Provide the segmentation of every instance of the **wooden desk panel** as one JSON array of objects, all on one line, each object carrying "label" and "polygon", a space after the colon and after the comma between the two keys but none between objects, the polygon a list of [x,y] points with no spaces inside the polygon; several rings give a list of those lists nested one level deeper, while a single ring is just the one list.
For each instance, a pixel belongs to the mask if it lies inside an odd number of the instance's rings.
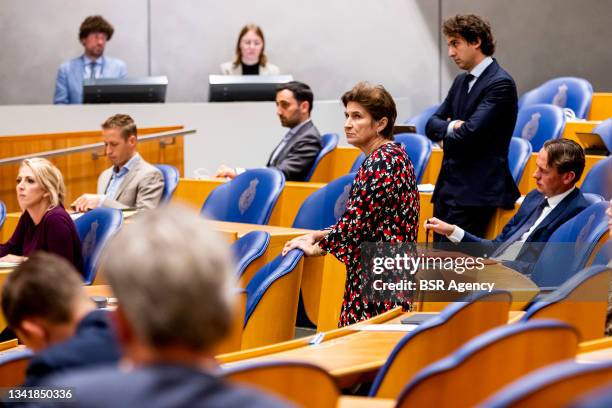
[{"label": "wooden desk panel", "polygon": [[310,182],[318,182],[327,183],[341,176],[348,174],[355,160],[362,152],[358,149],[353,147],[339,146],[328,154],[321,160],[311,178]]},{"label": "wooden desk panel", "polygon": [[607,119],[612,117],[612,93],[594,92],[588,118],[591,121],[603,121]]},{"label": "wooden desk panel", "polygon": [[[0,149],[4,158],[78,146],[101,142],[101,131],[92,131],[12,136],[0,136]],[[62,173],[66,187],[66,204],[71,202],[83,193],[92,193],[96,191],[98,177],[102,171],[110,166],[105,157],[93,158],[92,152],[84,152],[50,158],[52,162],[59,168]],[[160,147],[160,140],[156,140],[144,142],[139,145],[139,152],[147,162],[170,164],[178,168],[180,173],[184,172],[183,157],[184,153],[183,144],[183,136],[178,136],[175,144],[167,144]],[[5,202],[8,211],[18,211],[19,207],[16,199],[15,188],[15,182],[19,165],[0,165],[0,199]],[[138,129],[139,135],[144,135],[180,129],[183,126],[171,126]]]}]

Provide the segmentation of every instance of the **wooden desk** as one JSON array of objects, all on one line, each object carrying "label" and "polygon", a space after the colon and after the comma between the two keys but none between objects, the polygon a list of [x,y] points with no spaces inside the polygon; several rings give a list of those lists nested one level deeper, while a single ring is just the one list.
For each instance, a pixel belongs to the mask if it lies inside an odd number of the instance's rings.
[{"label": "wooden desk", "polygon": [[603,121],[607,119],[612,117],[612,93],[594,92],[588,118],[591,121]]}]

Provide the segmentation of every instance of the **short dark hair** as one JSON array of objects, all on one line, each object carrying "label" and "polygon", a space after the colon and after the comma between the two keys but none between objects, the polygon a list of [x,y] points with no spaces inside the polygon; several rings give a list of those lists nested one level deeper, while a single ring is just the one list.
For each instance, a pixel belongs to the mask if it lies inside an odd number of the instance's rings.
[{"label": "short dark hair", "polygon": [[100,15],[96,15],[92,16],[88,16],[81,24],[79,32],[79,39],[81,40],[87,37],[90,33],[94,33],[98,32],[106,34],[107,38],[107,41],[111,39],[114,32],[114,29],[112,25]]},{"label": "short dark hair", "polygon": [[381,85],[372,86],[367,82],[359,82],[350,90],[345,93],[342,97],[342,104],[346,107],[349,102],[355,102],[362,106],[376,121],[380,120],[385,116],[389,122],[380,134],[386,139],[394,140],[393,133],[393,129],[397,114],[396,106],[392,97],[386,89]]},{"label": "short dark hair", "polygon": [[120,133],[124,140],[126,140],[133,135],[137,137],[137,127],[132,117],[126,114],[115,114],[107,119],[101,126],[103,130],[110,129],[119,129]]},{"label": "short dark hair", "polygon": [[575,173],[575,177],[574,182],[579,181],[584,170],[585,164],[585,156],[583,148],[573,140],[565,139],[553,139],[545,142],[543,147],[547,153],[548,165],[550,167],[554,167],[560,174],[572,171]]},{"label": "short dark hair", "polygon": [[311,89],[307,84],[297,81],[293,81],[278,85],[276,92],[277,93],[283,90],[290,90],[299,104],[305,101],[307,101],[309,105],[309,113],[312,111],[314,95]]},{"label": "short dark hair", "polygon": [[456,15],[446,20],[443,24],[443,32],[446,37],[458,36],[463,37],[469,43],[474,44],[480,39],[480,49],[484,55],[489,56],[493,55],[495,51],[495,43],[489,22],[480,16],[472,14]]},{"label": "short dark hair", "polygon": [[38,251],[17,267],[8,277],[2,289],[2,310],[9,327],[17,329],[23,320],[32,317],[39,317],[55,323],[68,323],[73,317],[73,307],[77,298],[83,294],[83,281],[80,275],[68,261],[63,258],[53,254]]}]

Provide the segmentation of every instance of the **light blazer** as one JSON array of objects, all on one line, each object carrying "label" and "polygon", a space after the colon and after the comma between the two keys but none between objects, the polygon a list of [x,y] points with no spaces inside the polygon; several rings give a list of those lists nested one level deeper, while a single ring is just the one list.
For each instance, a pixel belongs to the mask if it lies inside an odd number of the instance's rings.
[{"label": "light blazer", "polygon": [[283,172],[287,181],[304,181],[322,147],[321,139],[318,129],[314,126],[312,122],[308,122],[299,129],[297,134],[292,137],[275,158],[274,161],[271,161],[273,151],[268,160],[267,167],[274,167]]},{"label": "light blazer", "polygon": [[[156,168],[138,156],[134,162],[132,169],[128,172],[118,188],[115,200],[107,198],[103,202],[102,206],[121,209],[125,208],[150,209],[157,207],[162,196],[164,185],[164,179],[162,173]],[[105,194],[111,179],[112,173],[112,167],[107,169],[99,176],[97,190],[98,194]]]},{"label": "light blazer", "polygon": [[[541,222],[529,236],[525,243],[546,243],[552,234],[564,223],[585,209],[589,204],[579,189],[575,188],[572,192],[565,197]],[[486,240],[466,232],[461,242],[477,242],[486,253],[491,254],[503,243],[517,231],[521,228],[531,215],[546,198],[535,189],[528,193],[516,214],[504,227],[501,233],[493,240]],[[529,273],[537,260],[544,245],[524,245],[514,261],[509,262],[510,266],[524,273]]]},{"label": "light blazer", "polygon": [[[54,97],[54,104],[79,104],[83,103],[83,78],[85,67],[83,57],[81,56],[62,63],[59,68],[57,75]],[[121,60],[103,55],[101,78],[123,78],[127,76],[127,68],[125,63]]]},{"label": "light blazer", "polygon": [[[243,65],[239,64],[235,67],[233,61],[229,61],[221,64],[220,68],[222,75],[242,75],[242,66]],[[280,75],[280,69],[275,65],[268,62],[264,67],[260,65],[259,70],[259,75]]]},{"label": "light blazer", "polygon": [[[466,72],[456,77],[446,98],[426,124],[426,134],[434,142],[443,141],[444,156],[432,199],[433,203],[445,203],[451,206],[489,206],[511,208],[520,194],[510,172],[508,164],[508,150],[517,116],[517,93],[515,84],[511,76],[494,60],[479,77],[468,94],[465,93]],[[466,121],[448,137],[446,133],[449,123],[447,119]]]}]

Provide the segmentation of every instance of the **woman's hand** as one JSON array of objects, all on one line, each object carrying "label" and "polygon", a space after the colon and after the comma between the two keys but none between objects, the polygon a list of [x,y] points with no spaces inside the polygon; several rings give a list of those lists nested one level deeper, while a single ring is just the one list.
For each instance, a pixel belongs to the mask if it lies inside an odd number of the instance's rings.
[{"label": "woman's hand", "polygon": [[2,257],[0,258],[0,262],[20,263],[21,262],[25,261],[27,258],[28,257],[19,256],[11,254],[9,254]]},{"label": "woman's hand", "polygon": [[283,256],[287,254],[290,250],[297,248],[301,249],[306,256],[318,256],[326,254],[317,244],[317,243],[330,232],[325,230],[324,230],[322,231],[317,231],[297,237],[287,242],[283,248],[282,253]]},{"label": "woman's hand", "polygon": [[433,218],[426,219],[424,226],[425,230],[432,230],[437,233],[443,235],[447,236],[453,233],[455,226],[447,223],[436,218],[432,217]]}]

